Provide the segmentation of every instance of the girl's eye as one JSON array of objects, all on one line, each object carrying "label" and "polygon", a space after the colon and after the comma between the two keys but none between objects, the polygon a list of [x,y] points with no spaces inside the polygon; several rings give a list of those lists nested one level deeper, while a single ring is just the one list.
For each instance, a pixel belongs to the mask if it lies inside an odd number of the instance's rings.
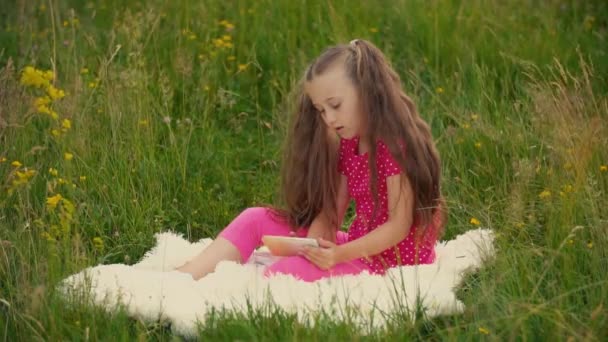
[{"label": "girl's eye", "polygon": [[332,106],[332,108],[337,109],[340,107],[340,104],[336,104],[338,105]]}]

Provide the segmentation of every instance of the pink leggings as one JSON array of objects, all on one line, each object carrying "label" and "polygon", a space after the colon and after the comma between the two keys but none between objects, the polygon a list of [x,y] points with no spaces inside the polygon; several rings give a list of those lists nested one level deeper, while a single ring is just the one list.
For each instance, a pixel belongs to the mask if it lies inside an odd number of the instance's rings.
[{"label": "pink leggings", "polygon": [[[228,240],[240,251],[243,264],[247,261],[256,248],[260,247],[262,235],[271,235],[290,236],[291,229],[286,222],[281,222],[279,218],[273,216],[269,208],[259,207],[247,208],[229,224],[218,236]],[[365,270],[372,272],[370,268],[359,259],[339,264],[328,270],[322,270],[303,256],[294,256],[292,257],[285,257],[266,267],[264,273],[266,277],[273,274],[288,274],[305,281],[311,282],[325,277],[358,274]],[[339,245],[348,242],[348,233],[338,231],[335,242]],[[296,237],[306,237],[308,231],[305,227],[296,231]]]}]

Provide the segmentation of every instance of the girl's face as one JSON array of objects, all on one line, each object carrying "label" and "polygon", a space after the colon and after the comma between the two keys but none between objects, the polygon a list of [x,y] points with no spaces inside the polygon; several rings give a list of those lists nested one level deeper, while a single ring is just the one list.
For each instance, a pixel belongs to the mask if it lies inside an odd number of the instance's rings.
[{"label": "girl's face", "polygon": [[341,138],[350,139],[356,136],[360,136],[364,135],[364,118],[361,112],[358,93],[345,71],[342,63],[336,63],[326,70],[320,75],[315,76],[312,80],[305,83],[305,91],[308,96],[328,127],[336,132]]}]

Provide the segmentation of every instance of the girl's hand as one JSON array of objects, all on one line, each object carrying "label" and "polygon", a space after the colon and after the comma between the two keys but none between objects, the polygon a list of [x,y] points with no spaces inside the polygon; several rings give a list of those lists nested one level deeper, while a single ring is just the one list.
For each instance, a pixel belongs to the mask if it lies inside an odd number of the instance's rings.
[{"label": "girl's hand", "polygon": [[338,263],[336,250],[338,245],[330,241],[326,240],[322,238],[317,238],[320,247],[313,247],[307,246],[303,247],[302,251],[302,255],[318,267],[323,270],[327,270],[332,268]]}]

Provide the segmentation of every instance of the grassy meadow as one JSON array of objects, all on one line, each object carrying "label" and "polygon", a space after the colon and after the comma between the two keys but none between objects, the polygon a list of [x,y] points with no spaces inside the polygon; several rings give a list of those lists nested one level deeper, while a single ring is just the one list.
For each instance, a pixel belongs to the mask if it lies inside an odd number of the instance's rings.
[{"label": "grassy meadow", "polygon": [[153,0],[45,1],[6,0],[0,10],[0,340],[176,340],[164,324],[146,324],[120,313],[110,314],[85,305],[66,305],[53,288],[60,280],[89,266],[105,263],[135,263],[153,244],[156,231],[175,230],[193,240],[213,236],[246,207],[276,202],[283,139],[296,83],[307,64],[327,46],[365,37],[384,51],[402,78],[405,91],[416,101],[421,114],[431,125],[443,162],[443,187],[450,211],[445,239],[481,226],[496,230],[497,255],[483,269],[467,277],[457,293],[466,306],[464,314],[410,322],[397,316],[387,329],[362,336],[348,325],[321,321],[314,330],[298,325],[293,317],[277,311],[271,319],[256,311],[245,317],[225,312],[212,317],[199,337],[216,340],[536,340],[597,341],[608,339],[608,5],[603,1],[396,0],[392,1]]}]

